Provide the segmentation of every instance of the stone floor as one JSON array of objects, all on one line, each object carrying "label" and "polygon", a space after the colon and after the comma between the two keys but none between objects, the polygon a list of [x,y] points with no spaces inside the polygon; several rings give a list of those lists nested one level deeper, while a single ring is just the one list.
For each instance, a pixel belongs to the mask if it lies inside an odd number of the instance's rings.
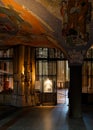
[{"label": "stone floor", "polygon": [[75,119],[69,118],[68,113],[69,109],[68,96],[68,90],[61,89],[63,90],[58,90],[57,93],[58,105],[54,106],[41,106],[43,105],[36,107],[30,107],[18,108],[10,106],[4,106],[0,105],[0,130],[93,130],[93,105],[82,105],[82,119]]},{"label": "stone floor", "polygon": [[[8,106],[1,107],[0,105],[0,109],[3,108],[4,108],[0,113],[5,110],[7,114],[3,117],[0,120],[0,130],[93,130],[93,106],[91,105],[87,106],[83,106],[82,109],[82,119],[73,119],[69,118],[68,113],[69,106],[66,104],[60,104],[56,106],[47,106],[29,107],[21,108],[17,109],[12,107],[9,108]],[[13,111],[14,108],[14,113]],[[4,115],[4,112],[3,113]]]}]

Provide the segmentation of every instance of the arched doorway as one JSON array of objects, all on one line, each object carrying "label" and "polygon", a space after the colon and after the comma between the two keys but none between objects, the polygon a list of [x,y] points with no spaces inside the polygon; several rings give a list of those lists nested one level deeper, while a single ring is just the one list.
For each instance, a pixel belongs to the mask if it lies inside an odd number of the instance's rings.
[{"label": "arched doorway", "polygon": [[82,72],[82,102],[85,103],[93,103],[93,45],[90,49],[89,47],[89,50],[88,50],[85,58],[84,61]]},{"label": "arched doorway", "polygon": [[[54,105],[59,103],[66,103],[66,97],[68,97],[67,95],[67,91],[69,84],[69,79],[68,64],[67,60],[61,51],[56,49],[42,48],[36,48],[36,53],[35,51],[36,57],[35,56],[36,62],[36,75],[35,88],[37,99],[36,99],[37,104],[48,105]],[[64,98],[64,102],[63,101]]]}]

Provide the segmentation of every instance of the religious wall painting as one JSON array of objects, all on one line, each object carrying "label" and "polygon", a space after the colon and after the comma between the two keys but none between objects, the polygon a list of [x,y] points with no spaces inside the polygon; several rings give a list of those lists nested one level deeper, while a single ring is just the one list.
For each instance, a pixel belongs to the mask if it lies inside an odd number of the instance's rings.
[{"label": "religious wall painting", "polygon": [[22,18],[19,12],[14,9],[13,8],[13,7],[9,5],[8,7],[2,7],[1,5],[0,10],[0,45],[3,44],[1,45],[6,44],[15,44],[16,41],[16,45],[18,43],[23,43],[27,41],[28,43],[29,39],[33,38],[32,37],[32,25],[26,21]]},{"label": "religious wall painting", "polygon": [[17,33],[19,30],[20,25],[21,27],[22,22],[24,22],[21,17],[20,17],[18,12],[17,12],[12,8],[10,8],[0,7],[0,33],[4,33],[5,35],[5,33],[10,34],[12,35]]},{"label": "religious wall painting", "polygon": [[[30,21],[29,19],[34,19],[34,20],[36,19],[31,17],[33,17],[28,10],[27,10],[21,6],[19,4],[19,8],[18,9],[20,10],[15,9],[11,3],[9,4],[7,0],[7,6],[0,6],[0,42],[2,42],[2,44],[7,41],[8,39],[7,44],[10,44],[8,43],[9,39],[11,41],[10,43],[11,45],[12,40],[12,36],[14,40],[15,39],[14,41],[21,43],[19,42],[27,42],[31,41],[32,38],[34,34],[32,33],[35,33],[36,34],[39,29],[37,29],[37,27],[33,25],[31,25],[35,23],[39,26],[40,23],[36,20],[36,22],[33,22],[33,20]],[[17,6],[18,8],[18,5],[16,2]],[[20,11],[21,8],[21,13]],[[24,18],[27,17],[26,19]]]},{"label": "religious wall painting", "polygon": [[67,46],[72,47],[77,47],[83,45],[83,46],[87,45],[87,41],[89,40],[89,24],[91,20],[91,3],[86,0],[77,0],[79,1],[71,0],[64,0],[62,3],[61,10],[60,10],[62,18],[62,36],[65,40]]}]

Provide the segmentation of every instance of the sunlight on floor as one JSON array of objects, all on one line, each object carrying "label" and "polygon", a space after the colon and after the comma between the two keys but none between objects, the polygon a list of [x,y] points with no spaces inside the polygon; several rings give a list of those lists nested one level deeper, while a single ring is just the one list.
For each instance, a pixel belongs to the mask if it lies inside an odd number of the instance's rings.
[{"label": "sunlight on floor", "polygon": [[68,104],[68,89],[58,89],[57,92],[57,103],[60,104]]}]

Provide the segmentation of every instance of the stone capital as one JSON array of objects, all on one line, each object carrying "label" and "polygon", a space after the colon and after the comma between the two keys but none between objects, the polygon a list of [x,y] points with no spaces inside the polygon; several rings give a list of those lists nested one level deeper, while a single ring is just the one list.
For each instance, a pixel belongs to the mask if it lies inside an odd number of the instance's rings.
[{"label": "stone capital", "polygon": [[84,58],[85,51],[77,50],[73,49],[75,50],[72,50],[68,51],[68,56],[69,58],[68,57],[69,63],[69,65],[82,65]]}]

